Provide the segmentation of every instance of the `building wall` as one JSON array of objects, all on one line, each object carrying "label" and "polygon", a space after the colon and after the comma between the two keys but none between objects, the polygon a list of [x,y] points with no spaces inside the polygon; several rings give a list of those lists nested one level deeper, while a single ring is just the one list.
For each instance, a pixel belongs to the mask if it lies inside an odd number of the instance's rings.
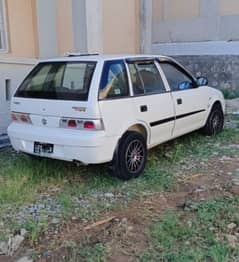
[{"label": "building wall", "polygon": [[[78,20],[74,18],[85,12],[86,16],[90,14],[89,10],[82,10],[93,6],[87,1],[85,5],[83,0],[79,0],[79,5],[76,5],[79,10],[74,10],[74,0],[51,0],[51,5],[46,11],[48,1],[44,0],[6,0],[9,51],[5,54],[0,54],[0,58],[34,58],[49,57],[52,52],[52,56],[59,55],[63,55],[67,52],[72,51],[77,51],[74,41],[75,37],[74,27],[77,28],[85,26],[88,33],[88,38],[87,42],[88,46],[97,45],[90,42],[91,38],[95,40],[91,34],[94,30],[94,26],[89,24],[96,22],[95,18],[90,17],[86,17],[87,21],[83,23],[82,18]],[[101,13],[102,11],[102,21],[97,21],[102,24],[101,39],[97,40],[101,43],[103,53],[139,53],[140,24],[139,17],[140,0],[124,0],[120,1],[104,0],[99,0],[102,4]],[[52,34],[49,33],[50,28],[54,28]],[[47,37],[53,41],[47,42]],[[82,36],[79,40],[85,41]],[[79,24],[74,25],[75,21]],[[53,11],[55,8],[55,12],[51,11],[50,7]],[[56,41],[56,45],[52,44]],[[48,51],[46,50],[48,45]]]},{"label": "building wall", "polygon": [[36,17],[35,13],[36,11],[35,4],[35,0],[6,0],[7,18],[8,40],[8,52],[5,54],[0,54],[1,58],[3,57],[8,58],[6,57],[17,58],[36,58],[38,55],[38,49],[36,27]]},{"label": "building wall", "polygon": [[60,56],[65,54],[65,53],[73,50],[73,29],[72,8],[72,2],[68,0],[57,0],[57,31],[58,53]]},{"label": "building wall", "polygon": [[6,80],[9,79],[10,81],[10,90],[8,90],[10,97],[14,92],[17,87],[18,87],[22,80],[32,68],[34,64],[15,64],[3,63],[4,62],[0,63],[0,116],[0,134],[8,132],[7,131],[7,126],[9,125],[10,121],[10,100],[7,100],[6,93]]},{"label": "building wall", "polygon": [[[5,97],[7,92],[11,97],[17,87],[36,62],[39,53],[36,14],[36,4],[35,0],[5,0],[6,7],[7,25],[8,49],[6,53],[0,53],[0,134],[6,133],[8,124],[10,123],[10,102],[9,97]],[[8,85],[9,90],[6,90],[6,80],[10,81]]]},{"label": "building wall", "polygon": [[239,55],[209,55],[211,56],[205,55],[201,56],[193,55],[187,56],[175,56],[175,59],[180,62],[190,71],[197,77],[203,76],[208,78],[209,84],[211,86],[219,89],[224,92],[226,98],[232,98],[239,97]]},{"label": "building wall", "polygon": [[232,41],[239,40],[239,30],[235,30],[235,24],[238,24],[239,20],[239,0],[181,0],[153,0],[153,36],[152,38],[153,44],[159,43],[180,42],[221,41]]},{"label": "building wall", "polygon": [[[37,4],[36,0],[6,0],[7,21],[8,47],[8,52],[4,53],[0,53],[0,58],[39,58],[40,54],[39,49],[39,41],[41,40],[39,34],[42,27],[38,24],[44,20],[44,15],[40,19],[37,13]],[[54,54],[63,55],[69,51],[73,50],[72,9],[72,2],[68,0],[57,0],[55,7],[56,11],[56,27],[54,31],[57,36],[57,45],[53,48],[56,50]],[[48,20],[46,27],[50,25],[54,21]]]},{"label": "building wall", "polygon": [[139,0],[123,0],[117,1],[107,0],[103,0],[103,53],[139,53],[139,32],[140,28],[139,17],[139,4],[140,6]]},{"label": "building wall", "polygon": [[203,75],[209,79],[209,85],[221,89],[230,97],[234,97],[239,96],[239,76],[238,72],[239,58],[239,30],[237,29],[239,21],[239,0],[153,0],[152,37],[152,53],[173,56],[197,76]]}]

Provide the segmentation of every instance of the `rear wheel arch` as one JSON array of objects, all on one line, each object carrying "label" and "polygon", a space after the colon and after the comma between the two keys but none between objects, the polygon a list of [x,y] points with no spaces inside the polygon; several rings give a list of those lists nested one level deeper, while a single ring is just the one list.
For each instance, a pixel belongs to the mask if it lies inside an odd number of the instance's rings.
[{"label": "rear wheel arch", "polygon": [[131,132],[136,132],[140,134],[144,137],[146,144],[146,146],[149,142],[150,134],[149,135],[149,130],[147,130],[147,126],[146,128],[143,124],[138,123],[129,127],[121,136],[116,144],[116,146],[114,150],[114,153],[113,158],[114,158],[118,151],[119,146],[122,140]]},{"label": "rear wheel arch", "polygon": [[[132,128],[128,129],[122,136],[119,140],[116,148],[114,154],[112,161],[110,165],[110,169],[111,173],[121,179],[126,180],[138,177],[143,171],[144,170],[147,157],[147,135],[144,130],[145,129],[142,129],[137,126],[132,126]],[[139,156],[138,155],[139,159],[138,160],[134,159],[139,163],[140,163],[137,169],[133,173],[129,170],[125,169],[128,162],[128,159],[126,162],[126,156],[130,156],[131,155],[130,151],[129,151],[125,149],[135,143],[137,143],[136,149],[140,144],[141,150],[139,151],[143,154]]]},{"label": "rear wheel arch", "polygon": [[148,142],[149,136],[148,131],[144,125],[140,124],[136,124],[134,125],[133,125],[127,129],[127,130],[123,135],[122,137],[126,134],[131,131],[140,133],[145,139],[147,143]]}]

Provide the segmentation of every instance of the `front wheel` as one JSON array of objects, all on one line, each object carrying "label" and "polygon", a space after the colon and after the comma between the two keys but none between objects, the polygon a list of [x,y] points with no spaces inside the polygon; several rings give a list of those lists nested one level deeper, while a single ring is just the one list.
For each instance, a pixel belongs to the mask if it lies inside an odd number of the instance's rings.
[{"label": "front wheel", "polygon": [[114,157],[112,164],[112,170],[114,175],[123,180],[128,180],[132,178],[137,178],[144,171],[147,158],[147,150],[145,138],[139,133],[130,131],[125,134],[121,139],[117,150]]},{"label": "front wheel", "polygon": [[214,105],[208,118],[206,124],[203,128],[202,131],[205,135],[212,136],[217,134],[221,132],[223,128],[224,124],[224,115],[221,107],[219,104],[215,104],[217,105]]}]

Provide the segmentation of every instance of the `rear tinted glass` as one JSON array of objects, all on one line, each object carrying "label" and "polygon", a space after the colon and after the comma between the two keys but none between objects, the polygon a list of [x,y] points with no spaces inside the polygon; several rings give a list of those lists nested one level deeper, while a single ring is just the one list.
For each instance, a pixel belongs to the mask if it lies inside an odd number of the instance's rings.
[{"label": "rear tinted glass", "polygon": [[18,89],[15,95],[16,97],[33,98],[48,99],[71,100],[75,100],[86,101],[88,98],[89,90],[92,78],[96,64],[95,62],[84,62],[70,63],[58,62],[56,63],[41,63],[37,65],[24,81]]}]

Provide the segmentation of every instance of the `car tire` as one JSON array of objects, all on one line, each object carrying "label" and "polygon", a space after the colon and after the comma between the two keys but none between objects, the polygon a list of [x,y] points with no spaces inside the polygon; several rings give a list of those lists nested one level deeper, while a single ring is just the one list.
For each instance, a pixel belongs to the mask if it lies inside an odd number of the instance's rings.
[{"label": "car tire", "polygon": [[205,125],[202,130],[203,134],[207,135],[208,136],[213,136],[219,133],[223,130],[224,122],[224,115],[220,104],[215,104],[212,109]]},{"label": "car tire", "polygon": [[132,131],[128,132],[120,139],[118,147],[116,150],[112,163],[111,168],[112,174],[122,180],[127,180],[139,177],[144,171],[147,158],[147,150],[146,141],[144,137],[140,133]]}]

